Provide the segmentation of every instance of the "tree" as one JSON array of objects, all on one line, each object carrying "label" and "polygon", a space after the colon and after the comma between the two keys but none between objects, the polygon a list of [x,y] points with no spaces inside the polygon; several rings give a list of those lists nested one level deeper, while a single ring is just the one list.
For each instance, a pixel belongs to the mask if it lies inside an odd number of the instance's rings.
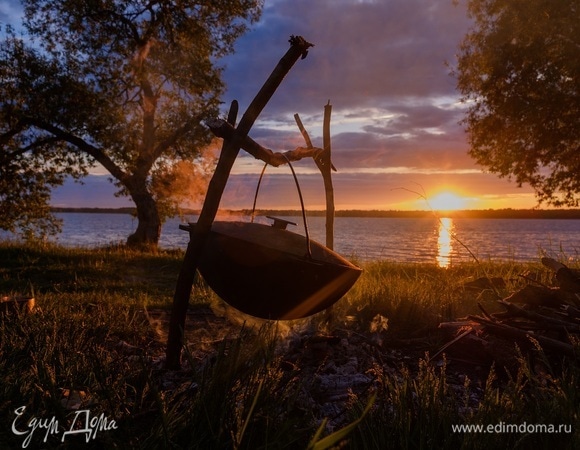
[{"label": "tree", "polygon": [[457,67],[454,72],[462,99],[469,106],[464,122],[471,146],[469,153],[479,164],[502,177],[514,178],[520,187],[525,182],[533,187],[539,201],[556,206],[578,206],[580,202],[580,52],[580,5],[577,0],[468,0],[468,13],[475,23],[461,44]]},{"label": "tree", "polygon": [[[169,0],[23,0],[25,37],[18,36],[12,28],[8,28],[0,53],[0,143],[3,159],[11,161],[12,166],[23,164],[19,174],[29,173],[28,185],[39,183],[38,201],[42,203],[47,187],[60,184],[64,173],[80,177],[97,163],[109,171],[120,195],[128,195],[137,206],[138,228],[128,239],[128,244],[157,244],[163,219],[175,210],[175,201],[167,195],[178,174],[199,175],[191,166],[211,139],[210,133],[200,124],[204,118],[216,116],[223,84],[216,60],[232,51],[234,42],[261,13],[261,0],[185,0],[177,2]],[[38,171],[26,172],[26,167],[44,170],[48,178],[39,177]]]},{"label": "tree", "polygon": [[27,240],[42,239],[51,234],[55,234],[59,229],[60,223],[50,212],[49,202],[51,193],[51,187],[60,185],[66,175],[66,171],[47,169],[55,162],[45,160],[41,152],[31,157],[22,151],[9,152],[3,150],[0,154],[0,229],[14,232],[18,230]]}]

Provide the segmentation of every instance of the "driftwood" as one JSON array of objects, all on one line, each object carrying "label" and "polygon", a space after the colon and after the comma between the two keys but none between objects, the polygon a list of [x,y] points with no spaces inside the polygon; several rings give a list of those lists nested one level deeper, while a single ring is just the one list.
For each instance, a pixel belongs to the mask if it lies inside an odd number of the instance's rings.
[{"label": "driftwood", "polygon": [[[554,287],[530,284],[509,296],[497,301],[504,311],[489,314],[480,304],[481,315],[470,315],[452,322],[440,323],[440,329],[455,332],[452,340],[443,346],[437,354],[447,350],[452,356],[455,347],[463,356],[466,352],[460,347],[471,345],[470,336],[474,334],[490,343],[487,347],[492,359],[496,356],[493,352],[494,345],[501,341],[508,345],[514,343],[531,348],[542,347],[548,354],[570,357],[577,357],[577,349],[573,345],[574,337],[580,338],[580,309],[578,305],[580,298],[580,272],[569,268],[563,264],[550,258],[542,258],[543,265],[553,271],[558,285]],[[486,286],[490,284],[479,281],[480,286]],[[472,288],[471,283],[467,288]]]},{"label": "driftwood", "polygon": [[[542,264],[551,269],[556,273],[556,277],[562,290],[574,294],[580,301],[580,273],[570,269],[563,264],[550,258],[542,258]],[[578,302],[576,306],[580,306]]]},{"label": "driftwood", "polygon": [[231,124],[221,119],[210,119],[205,122],[215,136],[235,142],[242,149],[249,153],[257,159],[259,159],[270,165],[277,167],[284,164],[287,164],[288,160],[293,161],[297,161],[304,158],[311,157],[316,159],[325,150],[317,147],[298,147],[294,150],[285,152],[275,152],[270,149],[263,147],[248,136],[238,137],[236,130]]},{"label": "driftwood", "polygon": [[[323,151],[316,154],[313,158],[323,178],[325,190],[326,200],[326,247],[332,250],[334,249],[334,216],[335,212],[334,197],[334,191],[332,181],[331,171],[337,171],[331,160],[330,122],[332,107],[329,101],[324,110],[323,133]],[[308,148],[314,148],[307,132],[304,127],[298,114],[293,115],[304,138]]]},{"label": "driftwood", "polygon": [[335,212],[334,197],[334,193],[331,174],[331,169],[337,171],[331,161],[330,121],[332,108],[329,101],[324,110],[323,133],[323,141],[324,151],[319,157],[314,160],[322,175],[325,188],[326,198],[326,246],[332,250],[334,247],[334,216]]},{"label": "driftwood", "polygon": [[555,350],[569,356],[573,356],[574,353],[572,345],[558,340],[547,337],[532,331],[522,329],[515,325],[510,325],[486,319],[479,316],[468,316],[471,320],[484,326],[483,328],[490,333],[515,339],[516,340],[536,340],[540,345],[548,350]]},{"label": "driftwood", "polygon": [[[259,115],[292,67],[300,58],[304,59],[312,45],[300,36],[290,36],[290,48],[280,60],[252,101],[243,115],[232,137],[224,141],[216,169],[210,181],[202,209],[196,226],[190,233],[190,238],[176,285],[169,326],[169,331],[166,350],[166,361],[165,365],[167,369],[178,369],[180,365],[181,354],[187,310],[197,268],[219,206],[232,167],[245,139]],[[233,127],[236,121],[238,109],[237,102],[233,101],[230,109],[227,122]]]}]

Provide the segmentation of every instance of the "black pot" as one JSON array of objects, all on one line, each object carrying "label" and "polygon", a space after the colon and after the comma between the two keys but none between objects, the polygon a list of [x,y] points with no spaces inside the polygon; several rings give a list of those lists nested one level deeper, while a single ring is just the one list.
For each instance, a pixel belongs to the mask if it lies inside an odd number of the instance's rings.
[{"label": "black pot", "polygon": [[338,301],[353,285],[361,274],[362,270],[328,248],[303,236],[281,228],[257,223],[220,221],[213,223],[208,241],[198,266],[199,271],[211,288],[227,303],[246,314],[266,319],[298,319],[320,312]]}]

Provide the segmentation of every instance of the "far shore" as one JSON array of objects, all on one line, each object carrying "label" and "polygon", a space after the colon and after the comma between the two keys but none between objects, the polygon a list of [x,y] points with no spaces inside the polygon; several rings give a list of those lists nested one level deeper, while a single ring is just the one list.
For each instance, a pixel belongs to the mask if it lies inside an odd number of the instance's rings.
[{"label": "far shore", "polygon": [[[468,210],[446,211],[416,210],[411,211],[403,210],[335,210],[335,217],[398,218],[421,218],[425,217],[454,218],[476,218],[499,219],[580,219],[580,209],[515,209],[508,208],[504,209]],[[80,208],[54,207],[50,210],[55,213],[98,213],[121,214],[135,214],[136,209],[131,207],[117,208]],[[292,216],[301,216],[301,210],[281,210],[271,209],[269,210],[256,210],[255,215]],[[252,210],[244,209],[238,210],[221,210],[219,214],[244,215],[250,215]],[[324,210],[307,211],[307,216],[322,216],[326,214]],[[182,215],[198,215],[200,210],[182,210]]]}]

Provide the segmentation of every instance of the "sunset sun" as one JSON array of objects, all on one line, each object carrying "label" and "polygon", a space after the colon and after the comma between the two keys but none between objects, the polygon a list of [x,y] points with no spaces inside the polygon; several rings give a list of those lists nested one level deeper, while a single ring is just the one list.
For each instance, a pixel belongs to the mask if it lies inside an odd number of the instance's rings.
[{"label": "sunset sun", "polygon": [[458,210],[464,208],[466,205],[466,199],[454,193],[447,191],[438,194],[428,199],[428,203],[432,209],[442,211]]}]

